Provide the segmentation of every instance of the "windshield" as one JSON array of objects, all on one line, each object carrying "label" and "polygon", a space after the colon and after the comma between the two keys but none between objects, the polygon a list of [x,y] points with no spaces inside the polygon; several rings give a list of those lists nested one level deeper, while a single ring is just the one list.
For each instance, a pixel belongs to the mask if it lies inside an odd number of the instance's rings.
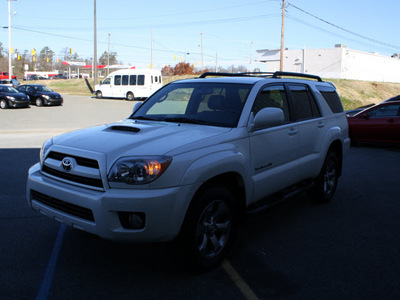
[{"label": "windshield", "polygon": [[53,92],[53,90],[45,86],[33,86],[34,90],[40,92]]},{"label": "windshield", "polygon": [[253,85],[247,84],[213,83],[192,82],[194,83],[173,83],[164,87],[145,101],[138,111],[131,115],[130,119],[154,120],[172,122],[202,124],[214,126],[231,127],[235,127],[240,117],[243,106]]},{"label": "windshield", "polygon": [[0,88],[0,92],[5,93],[18,93],[18,92],[15,88],[7,86],[1,86]]}]

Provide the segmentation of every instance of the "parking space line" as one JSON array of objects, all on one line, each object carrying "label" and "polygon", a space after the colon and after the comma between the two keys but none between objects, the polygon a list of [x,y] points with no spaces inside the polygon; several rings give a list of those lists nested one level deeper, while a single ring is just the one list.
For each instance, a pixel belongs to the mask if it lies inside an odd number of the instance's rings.
[{"label": "parking space line", "polygon": [[52,284],[55,271],[57,264],[58,257],[61,249],[67,226],[65,224],[61,224],[57,236],[56,241],[55,241],[51,255],[47,265],[46,271],[41,283],[38,293],[35,300],[44,300],[48,298]]},{"label": "parking space line", "polygon": [[257,300],[259,299],[254,292],[250,287],[243,279],[238,272],[237,272],[229,261],[225,259],[222,263],[222,267],[226,272],[241,292],[245,298],[245,299],[250,300]]}]

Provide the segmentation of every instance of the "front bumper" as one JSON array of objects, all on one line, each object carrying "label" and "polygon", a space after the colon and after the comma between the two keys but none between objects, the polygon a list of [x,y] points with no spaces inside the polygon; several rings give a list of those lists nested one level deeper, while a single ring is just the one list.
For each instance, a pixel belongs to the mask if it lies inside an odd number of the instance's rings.
[{"label": "front bumper", "polygon": [[[104,191],[96,191],[64,183],[41,174],[39,164],[30,167],[27,185],[27,194],[28,204],[34,209],[49,217],[65,224],[110,240],[130,242],[164,242],[173,240],[178,234],[194,191],[196,187],[192,185],[167,188],[163,189],[111,189]],[[121,212],[131,212],[144,213],[146,217],[146,222],[143,229],[127,229],[122,226],[119,216]],[[54,203],[50,205],[41,199],[43,195]]]}]

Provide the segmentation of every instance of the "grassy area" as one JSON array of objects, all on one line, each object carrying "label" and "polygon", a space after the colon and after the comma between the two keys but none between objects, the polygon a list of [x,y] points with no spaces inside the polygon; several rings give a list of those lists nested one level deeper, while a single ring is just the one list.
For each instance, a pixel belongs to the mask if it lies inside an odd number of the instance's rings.
[{"label": "grassy area", "polygon": [[[326,81],[330,81],[335,85],[340,96],[345,110],[348,110],[372,103],[378,103],[389,98],[400,94],[400,83],[387,83],[351,80],[337,79],[326,79]],[[91,96],[90,92],[86,84],[84,79],[73,79],[69,80],[58,80],[32,81],[28,83],[37,83],[44,84],[56,91],[62,94],[79,95],[84,95]],[[182,75],[180,76],[164,76],[163,79],[164,84],[177,80],[198,77],[195,75]],[[93,80],[89,80],[89,81],[93,88]]]}]

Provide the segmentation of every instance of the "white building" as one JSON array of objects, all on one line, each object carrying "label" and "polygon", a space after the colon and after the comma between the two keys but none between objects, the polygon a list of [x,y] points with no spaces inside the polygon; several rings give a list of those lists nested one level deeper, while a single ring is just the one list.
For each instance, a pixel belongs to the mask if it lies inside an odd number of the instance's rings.
[{"label": "white building", "polygon": [[[289,72],[298,72],[318,75],[324,78],[328,78],[349,79],[371,81],[390,82],[400,82],[400,60],[398,54],[391,57],[383,56],[376,53],[368,53],[350,49],[345,45],[338,44],[335,48],[325,49],[312,49],[284,50],[283,70]],[[271,72],[278,71],[280,67],[280,49],[276,50],[257,50],[258,56],[258,61],[266,64],[264,71]]]}]

